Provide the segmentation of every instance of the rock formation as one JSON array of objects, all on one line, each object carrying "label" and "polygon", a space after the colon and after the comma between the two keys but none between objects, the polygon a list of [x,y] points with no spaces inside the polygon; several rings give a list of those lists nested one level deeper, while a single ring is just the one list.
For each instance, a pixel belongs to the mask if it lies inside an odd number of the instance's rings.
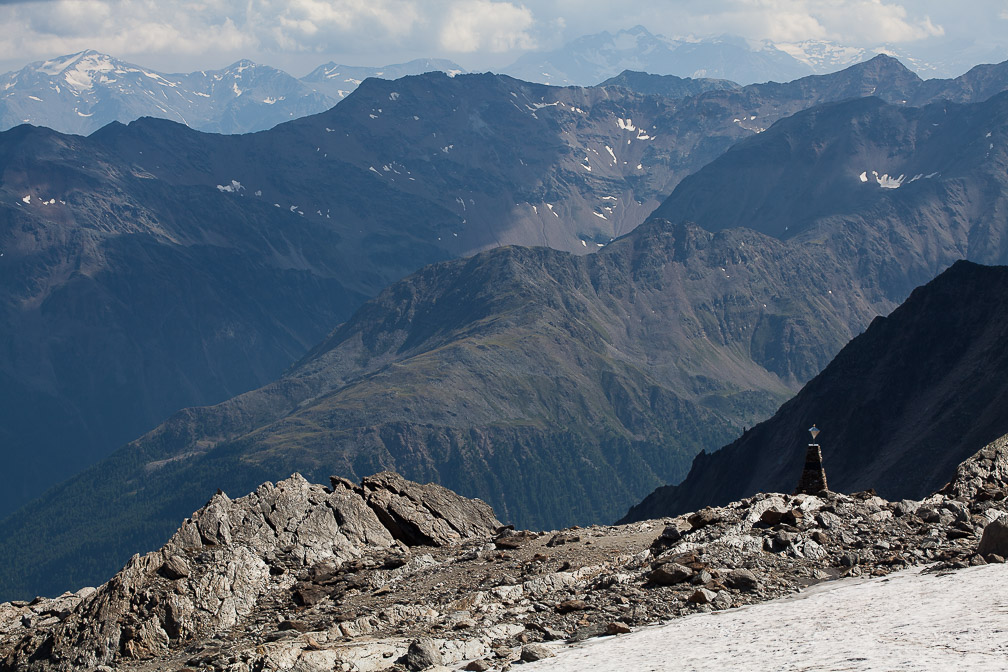
[{"label": "rock formation", "polygon": [[106,585],[55,598],[0,604],[0,671],[201,669],[226,671],[333,670],[507,669],[512,662],[537,660],[551,655],[557,641],[618,634],[662,619],[758,602],[789,594],[813,583],[845,576],[878,576],[912,565],[930,563],[939,571],[1004,560],[996,551],[982,552],[987,539],[1003,539],[1008,478],[1008,436],[982,449],[959,467],[956,478],[937,493],[919,501],[888,502],[872,493],[764,494],[681,516],[614,527],[573,528],[549,534],[502,528],[488,506],[432,484],[419,485],[387,471],[365,479],[360,485],[334,477],[330,489],[295,476],[233,501],[219,492],[158,551],[135,557]]},{"label": "rock formation", "polygon": [[798,485],[794,494],[817,494],[828,489],[823,463],[821,448],[818,444],[809,444],[806,455],[805,464]]}]

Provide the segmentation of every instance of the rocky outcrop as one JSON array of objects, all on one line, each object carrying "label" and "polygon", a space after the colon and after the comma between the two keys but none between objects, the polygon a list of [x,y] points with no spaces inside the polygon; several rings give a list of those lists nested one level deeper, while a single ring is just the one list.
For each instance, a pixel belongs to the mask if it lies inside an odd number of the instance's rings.
[{"label": "rocky outcrop", "polygon": [[[422,545],[437,546],[450,545],[472,537],[487,536],[495,532],[501,525],[490,506],[480,500],[465,498],[442,486],[432,483],[421,485],[407,480],[395,472],[386,471],[363,479],[360,488],[354,488],[396,539],[410,546]],[[333,477],[333,489],[349,484],[346,480]]]},{"label": "rocky outcrop", "polygon": [[[549,657],[559,641],[618,634],[668,618],[760,602],[793,593],[815,583],[845,576],[880,576],[911,565],[928,564],[938,573],[1004,559],[994,548],[985,554],[984,544],[1003,537],[1006,501],[994,494],[1005,487],[1005,437],[972,456],[943,490],[921,500],[888,501],[872,493],[762,494],[681,516],[614,527],[597,526],[542,533],[499,528],[490,508],[434,485],[419,485],[387,472],[365,479],[361,486],[335,477],[329,489],[296,476],[233,501],[220,493],[183,525],[163,549],[134,559],[107,585],[54,599],[0,605],[0,671],[98,669],[101,664],[122,670],[193,669],[222,671],[341,670],[505,669],[515,662]],[[395,520],[393,531],[382,520]]]},{"label": "rocky outcrop", "polygon": [[[158,551],[135,557],[105,586],[52,600],[41,600],[44,611],[31,610],[27,617],[8,604],[0,612],[0,635],[8,631],[16,615],[28,632],[3,656],[3,670],[50,665],[56,669],[79,669],[120,660],[141,660],[165,655],[183,641],[216,635],[240,625],[247,627],[253,614],[270,602],[313,604],[330,596],[335,576],[350,565],[359,568],[376,564],[405,565],[409,544],[445,545],[491,534],[499,525],[488,506],[477,500],[468,500],[438,486],[414,484],[389,471],[365,480],[365,487],[346,487],[335,478],[333,489],[306,482],[298,473],[279,483],[266,483],[237,501],[220,492],[183,524],[167,544]],[[419,531],[402,544],[402,529]],[[382,521],[390,519],[389,508],[395,523],[390,530]],[[90,643],[86,648],[73,645],[80,640]]]}]

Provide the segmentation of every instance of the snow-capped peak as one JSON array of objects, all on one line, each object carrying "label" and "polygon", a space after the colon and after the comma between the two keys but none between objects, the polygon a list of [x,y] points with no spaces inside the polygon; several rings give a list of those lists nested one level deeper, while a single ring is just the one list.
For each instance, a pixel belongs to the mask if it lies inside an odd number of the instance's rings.
[{"label": "snow-capped peak", "polygon": [[827,72],[850,66],[865,60],[872,54],[861,48],[840,45],[829,41],[813,40],[806,40],[799,42],[792,42],[768,43],[768,46],[784,52],[799,61],[809,66],[816,72]]}]

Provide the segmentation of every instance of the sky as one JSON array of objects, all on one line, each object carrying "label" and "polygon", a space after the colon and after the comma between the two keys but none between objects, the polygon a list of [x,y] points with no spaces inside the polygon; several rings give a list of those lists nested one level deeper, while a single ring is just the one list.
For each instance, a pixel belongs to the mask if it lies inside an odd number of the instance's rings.
[{"label": "sky", "polygon": [[328,60],[348,65],[380,66],[425,57],[449,58],[470,71],[501,69],[528,51],[546,51],[580,36],[644,25],[650,32],[670,37],[734,34],[755,41],[795,42],[807,39],[828,39],[844,45],[872,49],[886,44],[931,59],[970,63],[1008,61],[1008,0],[747,0],[674,0],[628,3],[609,0],[541,0],[522,2],[503,0],[187,0],[176,2],[150,0],[0,0],[0,71],[18,70],[25,64],[91,48],[165,73],[221,68],[243,57],[301,76]]}]

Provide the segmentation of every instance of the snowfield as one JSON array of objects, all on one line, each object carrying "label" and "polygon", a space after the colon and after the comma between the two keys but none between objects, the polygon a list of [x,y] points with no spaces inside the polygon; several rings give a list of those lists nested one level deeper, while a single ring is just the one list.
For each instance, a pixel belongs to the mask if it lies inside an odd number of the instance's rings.
[{"label": "snowfield", "polygon": [[557,656],[534,664],[535,672],[696,670],[775,671],[1003,671],[1008,669],[1008,564],[996,564],[937,574],[924,574],[919,566],[880,578],[843,580],[823,583],[786,599],[718,612],[699,614],[625,635],[596,639],[559,651]]}]

